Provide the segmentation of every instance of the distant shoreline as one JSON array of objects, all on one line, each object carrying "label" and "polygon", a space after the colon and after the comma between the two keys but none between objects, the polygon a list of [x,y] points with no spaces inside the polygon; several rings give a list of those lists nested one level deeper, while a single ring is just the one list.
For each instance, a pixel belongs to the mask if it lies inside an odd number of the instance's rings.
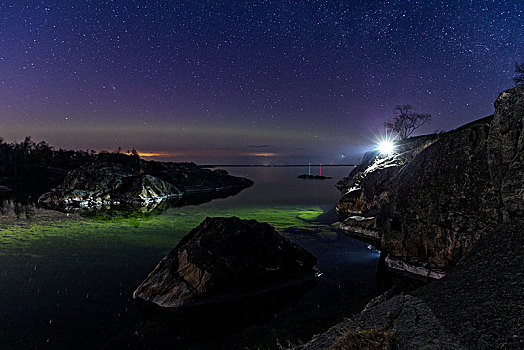
[{"label": "distant shoreline", "polygon": [[[199,167],[204,168],[230,167],[301,167],[316,166],[320,166],[320,164],[309,164],[287,165],[270,165],[248,164],[241,165],[237,164],[231,164],[229,165],[198,165]],[[353,167],[357,166],[357,164],[322,164],[322,167]]]}]

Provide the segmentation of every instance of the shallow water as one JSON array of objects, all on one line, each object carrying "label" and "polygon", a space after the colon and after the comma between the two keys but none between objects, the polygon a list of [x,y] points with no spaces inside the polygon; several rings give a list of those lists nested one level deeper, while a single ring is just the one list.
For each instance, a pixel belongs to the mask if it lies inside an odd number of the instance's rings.
[{"label": "shallow water", "polygon": [[[256,184],[234,196],[202,204],[179,207],[161,207],[149,213],[114,212],[91,216],[61,213],[29,207],[18,208],[12,203],[4,202],[0,216],[0,349],[54,348],[149,348],[166,347],[180,349],[271,349],[303,342],[347,316],[361,309],[369,299],[378,294],[376,276],[378,252],[368,249],[367,245],[346,236],[329,225],[337,220],[333,210],[340,195],[334,185],[339,178],[350,172],[350,167],[325,167],[322,175],[333,176],[330,180],[296,179],[297,175],[308,170],[299,168],[227,168],[231,174],[251,178]],[[172,249],[185,234],[208,216],[232,216],[269,222],[287,237],[309,250],[318,257],[318,266],[323,274],[315,287],[279,311],[270,319],[254,316],[255,325],[240,326],[221,336],[205,337],[213,333],[213,329],[202,329],[199,338],[189,338],[160,327],[141,313],[131,299],[132,292],[167,252]],[[217,318],[217,325],[224,321]]]}]

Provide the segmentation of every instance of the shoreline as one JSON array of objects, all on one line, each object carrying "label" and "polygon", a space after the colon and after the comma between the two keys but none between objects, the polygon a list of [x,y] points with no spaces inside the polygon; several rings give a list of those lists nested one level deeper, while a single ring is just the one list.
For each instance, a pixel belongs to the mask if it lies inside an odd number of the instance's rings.
[{"label": "shoreline", "polygon": [[522,244],[524,237],[524,220],[514,220],[498,226],[489,234],[482,237],[478,244],[464,260],[440,279],[406,293],[397,295],[354,315],[315,338],[306,344],[294,349],[315,350],[328,349],[341,337],[349,331],[361,332],[370,330],[389,331],[393,333],[399,349],[479,349],[492,348],[515,349],[524,347],[524,326],[521,322],[522,308],[521,303],[524,297],[524,272],[518,272],[523,263],[524,251]]},{"label": "shoreline", "polygon": [[494,104],[496,113],[447,132],[420,136],[399,141],[394,152],[384,155],[375,150],[365,154],[360,165],[336,184],[343,194],[337,206],[341,230],[365,242],[370,240],[384,255],[385,269],[424,276],[431,283],[391,298],[383,296],[384,302],[368,308],[312,341],[304,349],[344,349],[348,344],[371,343],[370,332],[383,340],[384,349],[392,349],[392,335],[397,349],[449,349],[524,348],[522,317],[524,294],[524,250],[522,245],[524,228],[524,155],[523,151],[524,85],[519,85],[500,93]]},{"label": "shoreline", "polygon": [[[305,164],[283,165],[276,165],[270,164],[272,165],[254,164],[247,164],[243,165],[239,164],[234,164],[236,165],[198,165],[199,167],[203,168],[207,168],[230,167],[307,167],[310,165],[316,167],[321,165],[319,164]],[[355,167],[359,165],[355,164],[323,164],[322,162],[321,166],[324,167]]]}]

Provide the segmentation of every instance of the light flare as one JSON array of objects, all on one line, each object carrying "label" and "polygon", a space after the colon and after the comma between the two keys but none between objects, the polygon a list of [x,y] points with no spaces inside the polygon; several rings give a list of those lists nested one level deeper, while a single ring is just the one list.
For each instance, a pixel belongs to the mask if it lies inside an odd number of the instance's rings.
[{"label": "light flare", "polygon": [[377,150],[383,155],[391,155],[395,150],[395,145],[393,141],[393,140],[384,139],[380,141],[377,147]]}]

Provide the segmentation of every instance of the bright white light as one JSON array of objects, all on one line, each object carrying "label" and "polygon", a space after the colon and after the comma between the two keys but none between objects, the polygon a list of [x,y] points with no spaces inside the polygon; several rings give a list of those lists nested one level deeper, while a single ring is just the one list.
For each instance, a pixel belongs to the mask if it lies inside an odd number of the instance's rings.
[{"label": "bright white light", "polygon": [[385,155],[389,155],[393,153],[395,148],[393,141],[389,140],[386,139],[379,142],[377,149],[381,154]]}]

